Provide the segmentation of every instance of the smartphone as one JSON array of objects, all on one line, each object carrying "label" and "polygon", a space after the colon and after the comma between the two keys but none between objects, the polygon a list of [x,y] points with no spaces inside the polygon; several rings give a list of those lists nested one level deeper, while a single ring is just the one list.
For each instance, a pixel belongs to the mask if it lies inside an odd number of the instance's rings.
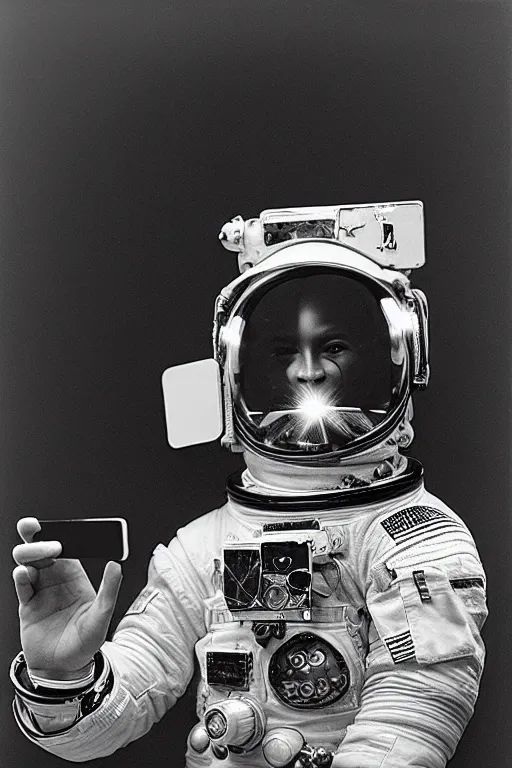
[{"label": "smartphone", "polygon": [[58,541],[62,544],[62,553],[60,557],[73,559],[96,558],[107,560],[124,561],[129,555],[127,520],[121,518],[86,518],[78,519],[38,520],[41,530],[34,535],[33,540]]}]

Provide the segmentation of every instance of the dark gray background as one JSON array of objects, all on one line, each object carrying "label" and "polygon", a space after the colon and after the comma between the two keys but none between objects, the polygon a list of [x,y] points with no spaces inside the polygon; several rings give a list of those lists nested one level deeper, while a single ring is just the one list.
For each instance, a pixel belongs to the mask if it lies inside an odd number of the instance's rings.
[{"label": "dark gray background", "polygon": [[[10,714],[9,662],[19,648],[16,605],[10,578],[17,517],[125,515],[130,521],[132,550],[116,615],[118,619],[144,583],[147,562],[154,544],[168,541],[177,527],[222,501],[224,479],[240,462],[214,445],[173,452],[166,444],[159,376],[166,366],[209,356],[212,307],[218,289],[236,275],[235,259],[215,241],[220,225],[237,213],[248,217],[272,206],[422,199],[426,207],[428,265],[414,276],[430,298],[433,374],[430,389],[416,397],[416,439],[411,452],[424,462],[428,487],[456,509],[471,527],[488,571],[491,615],[485,630],[489,656],[476,713],[452,763],[453,768],[494,768],[507,764],[511,751],[510,704],[510,368],[510,15],[505,2],[394,2],[278,0],[154,3],[0,2],[1,156],[0,398],[2,561],[2,767],[65,765],[19,735]],[[180,768],[186,734],[195,721],[193,689],[144,739],[93,765]]]}]

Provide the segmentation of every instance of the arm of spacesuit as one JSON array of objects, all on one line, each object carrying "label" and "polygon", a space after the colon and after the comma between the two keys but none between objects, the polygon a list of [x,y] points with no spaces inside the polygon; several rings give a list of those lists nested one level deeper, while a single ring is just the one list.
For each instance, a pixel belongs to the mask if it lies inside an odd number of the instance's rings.
[{"label": "arm of spacesuit", "polygon": [[485,653],[480,631],[487,614],[485,599],[485,576],[472,538],[459,519],[450,512],[442,524],[428,525],[416,536],[412,530],[401,543],[399,535],[391,550],[380,535],[377,549],[388,549],[384,556],[379,556],[370,568],[367,604],[371,619],[365,682],[362,690],[361,709],[334,758],[333,768],[443,768],[452,755],[472,714],[478,691]]},{"label": "arm of spacesuit", "polygon": [[183,694],[193,674],[194,663],[193,658],[195,641],[205,633],[202,584],[178,537],[167,548],[160,544],[155,550],[149,568],[147,585],[122,619],[111,642],[105,642],[101,649],[110,662],[113,674],[113,688],[98,707],[74,722],[77,714],[56,705],[49,705],[36,715],[18,696],[14,705],[17,722],[27,737],[49,752],[71,761],[80,762],[107,755],[146,733]]}]

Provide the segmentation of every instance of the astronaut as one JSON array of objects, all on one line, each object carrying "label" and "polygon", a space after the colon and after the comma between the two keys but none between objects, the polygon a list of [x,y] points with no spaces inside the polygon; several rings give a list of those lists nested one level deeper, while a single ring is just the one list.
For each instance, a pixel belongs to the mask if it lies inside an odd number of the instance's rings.
[{"label": "astronaut", "polygon": [[15,583],[19,597],[23,652],[13,661],[14,713],[23,734],[44,749],[77,763],[109,754],[146,733],[183,694],[193,674],[195,653],[201,674],[197,697],[198,721],[188,736],[186,768],[244,766],[251,768],[443,768],[453,753],[474,710],[485,654],[480,632],[486,617],[485,576],[472,536],[459,516],[424,488],[421,463],[402,454],[413,439],[411,394],[428,384],[427,304],[423,293],[410,285],[410,271],[424,264],[423,207],[416,202],[269,210],[245,223],[239,216],[223,227],[219,236],[226,249],[237,252],[241,275],[220,292],[215,309],[213,359],[168,369],[162,377],[169,442],[174,448],[219,438],[233,451],[243,451],[246,468],[228,479],[226,504],[181,528],[168,546],[157,545],[150,563],[147,585],[122,619],[111,641],[104,641],[120,582],[119,565],[109,564],[96,597],[79,562],[59,558],[59,542],[31,542],[38,523],[29,517],[18,524],[24,543],[15,547]]}]

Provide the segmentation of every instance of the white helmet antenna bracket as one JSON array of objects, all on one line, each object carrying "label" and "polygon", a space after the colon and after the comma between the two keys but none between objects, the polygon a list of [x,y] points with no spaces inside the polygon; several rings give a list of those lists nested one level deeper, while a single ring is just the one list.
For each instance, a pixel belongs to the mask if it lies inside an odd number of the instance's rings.
[{"label": "white helmet antenna bracket", "polygon": [[425,262],[424,227],[423,205],[421,201],[400,201],[398,202],[293,208],[264,210],[259,217],[245,221],[241,216],[237,216],[223,226],[218,236],[225,248],[238,253],[239,266],[242,273],[264,260],[285,241],[318,238],[334,240],[354,248],[382,267],[405,272],[422,266]]}]

